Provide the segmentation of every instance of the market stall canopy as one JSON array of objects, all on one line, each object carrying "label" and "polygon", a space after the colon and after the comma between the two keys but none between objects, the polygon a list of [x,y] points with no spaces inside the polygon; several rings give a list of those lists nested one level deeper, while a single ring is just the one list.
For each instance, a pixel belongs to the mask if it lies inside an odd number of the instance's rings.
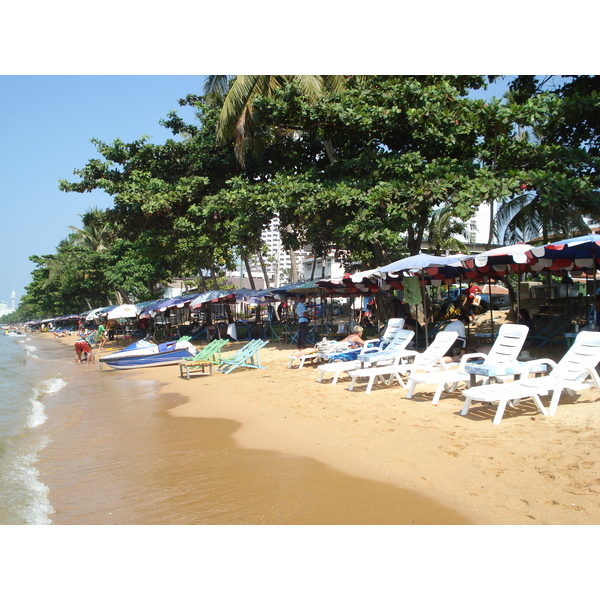
[{"label": "market stall canopy", "polygon": [[469,257],[460,260],[467,271],[464,277],[476,279],[478,274],[493,277],[500,277],[510,273],[519,274],[530,271],[528,253],[533,247],[526,244],[517,244],[508,246],[497,248]]},{"label": "market stall canopy", "polygon": [[590,234],[560,241],[530,249],[527,253],[531,270],[537,272],[544,270],[555,272],[570,272],[574,275],[586,273],[591,275],[596,272],[600,250],[600,234]]},{"label": "market stall canopy", "polygon": [[308,282],[298,283],[291,287],[286,290],[287,295],[312,294],[317,294],[323,291],[323,288],[316,284],[321,280],[313,280]]},{"label": "market stall canopy", "polygon": [[203,304],[207,302],[217,301],[221,300],[221,301],[225,300],[229,296],[235,299],[235,293],[230,290],[215,290],[211,291],[205,292],[194,297],[190,303],[190,309],[199,308]]},{"label": "market stall canopy", "polygon": [[106,316],[107,320],[127,318],[136,318],[139,312],[139,310],[136,305],[130,304],[124,304],[120,305],[108,312]]},{"label": "market stall canopy", "polygon": [[327,292],[333,295],[337,294],[342,296],[351,294],[368,295],[376,293],[378,291],[385,291],[389,290],[389,285],[375,276],[377,269],[371,269],[360,272],[344,274],[342,278],[323,279],[316,282],[318,286],[322,288]]}]

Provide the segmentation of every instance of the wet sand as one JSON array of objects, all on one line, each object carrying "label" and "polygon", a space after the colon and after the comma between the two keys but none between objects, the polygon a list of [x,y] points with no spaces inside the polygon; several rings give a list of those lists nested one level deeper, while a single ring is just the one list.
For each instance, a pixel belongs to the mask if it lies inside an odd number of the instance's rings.
[{"label": "wet sand", "polygon": [[[177,417],[171,413],[191,400],[178,392],[168,392],[163,384],[147,379],[150,374],[155,379],[170,378],[177,367],[164,367],[125,372],[89,365],[65,365],[69,382],[64,394],[48,400],[46,407],[49,419],[46,433],[53,439],[40,458],[41,479],[49,488],[49,500],[55,511],[50,517],[55,524],[103,525],[142,524],[225,524],[234,525],[257,524],[460,524],[469,522],[463,516],[417,492],[404,490],[394,485],[341,472],[316,459],[262,448],[241,448],[234,439],[242,424],[230,418]],[[66,361],[70,360],[69,348],[60,344]]]},{"label": "wet sand", "polygon": [[[41,471],[51,490],[51,503],[57,509],[56,522],[85,523],[278,523],[597,524],[600,520],[600,450],[596,440],[600,417],[597,393],[590,390],[574,397],[563,395],[556,416],[545,418],[528,401],[518,408],[508,408],[500,426],[490,424],[496,407],[476,407],[465,417],[459,415],[463,398],[459,391],[443,395],[438,406],[431,405],[432,390],[422,385],[413,399],[407,400],[401,386],[377,387],[367,396],[362,385],[349,392],[347,379],[341,379],[335,387],[328,382],[318,383],[316,368],[287,369],[290,346],[271,343],[261,351],[262,370],[240,368],[227,375],[197,376],[189,381],[180,377],[178,366],[119,372],[79,365],[78,370],[95,369],[94,377],[115,381],[147,382],[158,393],[150,405],[132,401],[125,408],[118,398],[81,408],[92,420],[66,432],[45,450]],[[99,485],[97,505],[83,515],[63,508],[78,485],[64,466],[73,460],[74,441],[81,440],[99,415],[89,411],[105,412],[106,422],[82,449],[78,461],[89,461],[87,486]],[[217,469],[224,469],[215,490],[201,488],[206,459],[214,461],[224,453],[235,456],[230,462],[218,461]],[[249,508],[241,510],[227,499],[238,495]],[[133,487],[135,499],[148,493],[148,500],[134,507],[130,501]],[[226,345],[227,355],[241,346],[240,342]],[[198,509],[207,504],[220,509],[216,513]],[[72,339],[57,340],[72,348]],[[114,417],[130,410],[130,417]],[[101,454],[104,465],[95,469]],[[118,506],[117,515],[108,508]]]}]

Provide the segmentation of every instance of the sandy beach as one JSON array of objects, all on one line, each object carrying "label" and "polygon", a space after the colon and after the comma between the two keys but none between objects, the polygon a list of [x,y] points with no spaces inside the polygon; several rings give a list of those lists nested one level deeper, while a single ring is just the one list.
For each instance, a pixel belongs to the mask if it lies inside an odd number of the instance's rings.
[{"label": "sandy beach", "polygon": [[[288,369],[289,344],[270,343],[259,352],[263,369],[238,368],[228,375],[196,376],[189,380],[181,377],[177,365],[109,373],[113,377],[158,382],[161,396],[169,399],[164,412],[174,418],[227,420],[239,424],[228,432],[236,446],[243,449],[268,451],[312,459],[340,473],[384,487],[381,493],[397,491],[406,511],[420,510],[416,522],[444,524],[596,524],[600,522],[600,479],[598,475],[600,452],[596,439],[600,418],[598,393],[590,390],[574,397],[563,394],[555,417],[543,417],[529,401],[517,408],[508,408],[499,427],[491,425],[495,407],[476,406],[467,416],[460,416],[462,393],[443,394],[438,407],[431,403],[433,387],[421,386],[413,399],[405,399],[406,391],[396,383],[388,387],[376,385],[370,394],[365,394],[363,385],[348,391],[349,378],[341,378],[334,387],[327,378],[320,384],[315,366]],[[227,344],[224,355],[232,354],[243,342]],[[548,352],[529,349],[533,357],[548,356]],[[56,341],[71,346],[74,342],[73,336]],[[81,369],[98,369],[98,364],[77,367]]]}]

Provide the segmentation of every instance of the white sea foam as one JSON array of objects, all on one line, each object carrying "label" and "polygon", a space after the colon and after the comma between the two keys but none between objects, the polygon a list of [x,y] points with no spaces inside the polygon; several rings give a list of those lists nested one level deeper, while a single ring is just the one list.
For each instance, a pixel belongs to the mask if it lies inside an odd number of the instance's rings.
[{"label": "white sea foam", "polygon": [[51,524],[52,522],[48,515],[54,511],[48,500],[49,487],[38,480],[39,472],[32,464],[37,458],[37,454],[47,444],[47,439],[41,439],[37,448],[30,448],[28,452],[16,455],[10,466],[2,475],[3,485],[12,490],[19,490],[19,501],[11,503],[12,507],[11,511],[13,523],[20,523],[36,525]]},{"label": "white sea foam", "polygon": [[24,344],[24,348],[28,356],[28,357],[38,359],[39,361],[39,357],[34,353],[37,349],[36,346],[35,346],[28,344]]},{"label": "white sea foam", "polygon": [[44,409],[44,405],[39,400],[33,399],[31,405],[30,412],[28,416],[26,426],[30,428],[36,427],[42,424],[47,420],[47,416]]},{"label": "white sea foam", "polygon": [[31,428],[39,426],[47,420],[47,416],[45,412],[43,403],[38,399],[45,395],[55,393],[67,385],[65,381],[59,378],[53,378],[41,382],[34,390],[31,399],[31,406],[29,415],[27,421],[27,427]]},{"label": "white sea foam", "polygon": [[42,394],[50,394],[55,393],[67,385],[65,381],[59,378],[52,378],[45,381],[41,383],[42,389]]}]

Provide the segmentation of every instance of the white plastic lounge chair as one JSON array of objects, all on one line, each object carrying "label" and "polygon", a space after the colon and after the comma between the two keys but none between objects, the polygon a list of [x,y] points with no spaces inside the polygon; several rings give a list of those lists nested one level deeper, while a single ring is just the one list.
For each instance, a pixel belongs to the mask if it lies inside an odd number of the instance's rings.
[{"label": "white plastic lounge chair", "polygon": [[447,364],[443,358],[458,336],[456,331],[447,332],[441,331],[434,339],[427,349],[420,353],[413,353],[414,361],[408,364],[400,362],[381,366],[382,365],[356,369],[349,373],[352,379],[349,389],[353,391],[356,380],[360,378],[369,378],[365,392],[369,394],[376,379],[388,384],[396,378],[402,387],[406,386],[400,375],[411,373],[418,370],[432,370],[447,369]]},{"label": "white plastic lounge chair", "polygon": [[375,365],[396,364],[414,356],[418,354],[416,351],[406,349],[414,337],[415,332],[410,330],[399,329],[389,343],[376,352],[368,353],[361,358],[361,366],[367,367]]},{"label": "white plastic lounge chair", "polygon": [[344,352],[348,350],[350,346],[349,342],[322,341],[317,344],[316,345],[317,352],[310,354],[304,354],[300,356],[289,355],[289,361],[288,368],[292,368],[294,362],[299,361],[298,369],[302,369],[307,360],[311,361],[318,360],[327,360],[328,357],[334,354]]},{"label": "white plastic lounge chair", "polygon": [[384,350],[380,350],[379,340],[368,340],[362,348],[357,359],[352,361],[346,361],[334,362],[318,366],[319,372],[318,382],[321,382],[325,373],[333,373],[332,385],[336,385],[338,379],[341,374],[361,367],[367,362],[382,364],[389,364],[395,361],[399,361],[406,357],[412,356],[417,353],[411,351],[407,351],[406,348],[414,336],[414,331],[401,329],[396,331],[394,338],[386,345]]},{"label": "white plastic lounge chair", "polygon": [[405,322],[404,318],[392,318],[389,319],[383,332],[381,336],[380,345],[382,349],[386,347],[394,338],[399,331],[403,330]]},{"label": "white plastic lounge chair", "polygon": [[[408,391],[406,398],[411,399],[418,384],[438,384],[432,400],[432,404],[437,404],[444,389],[452,393],[460,382],[469,382],[471,375],[465,371],[465,364],[474,359],[483,358],[483,365],[490,365],[516,362],[526,339],[529,330],[526,325],[504,324],[499,328],[498,336],[488,354],[478,353],[465,354],[461,359],[458,368],[452,368],[451,364],[447,370],[433,372],[411,373],[408,380]],[[484,383],[489,382],[484,379]]]},{"label": "white plastic lounge chair", "polygon": [[[550,359],[543,359],[528,361],[528,365],[532,367],[537,364],[546,364],[553,370],[546,376],[523,379],[530,373],[525,372],[521,379],[508,383],[494,384],[483,387],[475,387],[462,391],[466,398],[460,415],[467,415],[472,401],[493,403],[498,401],[498,406],[493,422],[494,426],[500,423],[508,402],[517,407],[522,399],[532,398],[541,414],[555,415],[562,391],[566,391],[572,396],[574,392],[595,387],[600,393],[600,379],[596,370],[600,359],[600,332],[583,331],[578,334],[573,345],[557,364]],[[539,397],[553,393],[547,412]]]}]

